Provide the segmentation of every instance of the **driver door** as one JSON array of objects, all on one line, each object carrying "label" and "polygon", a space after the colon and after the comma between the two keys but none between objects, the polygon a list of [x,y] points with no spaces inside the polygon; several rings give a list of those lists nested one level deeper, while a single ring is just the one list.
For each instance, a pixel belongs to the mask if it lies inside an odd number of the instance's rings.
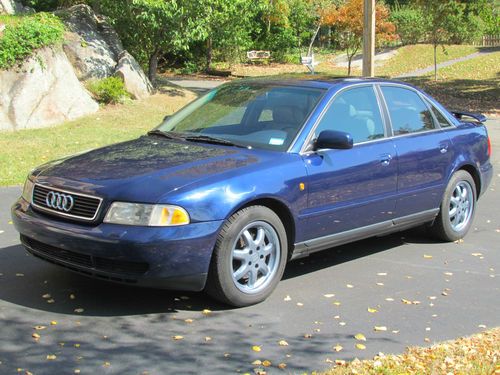
[{"label": "driver door", "polygon": [[395,198],[397,187],[397,159],[393,141],[387,137],[387,131],[382,118],[378,99],[372,84],[348,89],[337,95],[324,114],[314,131],[314,139],[322,130],[336,130],[350,133],[353,137],[354,145],[352,149],[342,150],[319,150],[307,153],[303,156],[308,174],[308,207],[306,214],[308,225],[308,239],[327,236],[380,223],[384,223],[390,226],[395,206]]}]

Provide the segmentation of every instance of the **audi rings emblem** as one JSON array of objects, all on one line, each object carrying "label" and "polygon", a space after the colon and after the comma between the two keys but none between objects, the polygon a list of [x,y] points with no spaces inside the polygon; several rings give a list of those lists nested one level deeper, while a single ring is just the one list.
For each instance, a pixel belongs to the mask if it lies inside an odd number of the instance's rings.
[{"label": "audi rings emblem", "polygon": [[50,191],[46,197],[46,201],[47,207],[55,209],[60,211],[69,212],[73,208],[74,204],[74,199],[71,195]]}]

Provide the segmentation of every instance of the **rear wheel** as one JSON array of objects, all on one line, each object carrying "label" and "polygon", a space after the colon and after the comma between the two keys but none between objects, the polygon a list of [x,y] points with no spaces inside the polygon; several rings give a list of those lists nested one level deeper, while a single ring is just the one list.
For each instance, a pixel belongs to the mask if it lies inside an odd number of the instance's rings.
[{"label": "rear wheel", "polygon": [[431,231],[436,237],[445,241],[455,241],[464,237],[470,228],[474,217],[477,194],[475,184],[471,175],[467,171],[460,170],[453,175],[446,189],[440,209],[440,213],[431,227]]},{"label": "rear wheel", "polygon": [[287,259],[287,250],[288,246],[285,228],[277,215],[271,210],[263,206],[252,206],[243,209],[231,216],[224,225],[219,234],[216,244],[207,283],[207,292],[215,298],[225,303],[235,306],[245,306],[261,302],[270,295],[282,277]]}]

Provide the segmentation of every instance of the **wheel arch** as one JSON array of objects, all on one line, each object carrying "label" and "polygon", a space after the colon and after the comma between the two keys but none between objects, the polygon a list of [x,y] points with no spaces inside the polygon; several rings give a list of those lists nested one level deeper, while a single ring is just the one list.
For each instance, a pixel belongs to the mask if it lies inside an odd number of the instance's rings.
[{"label": "wheel arch", "polygon": [[474,181],[475,186],[476,190],[476,200],[478,199],[481,194],[482,190],[480,173],[479,172],[475,166],[471,164],[465,164],[460,166],[457,170],[458,171],[462,170],[465,171],[471,175]]},{"label": "wheel arch", "polygon": [[293,250],[295,241],[296,229],[296,224],[292,213],[289,207],[285,203],[278,199],[270,197],[261,197],[245,202],[233,209],[228,216],[229,217],[238,211],[245,208],[252,206],[263,206],[268,208],[278,215],[284,226],[286,231],[288,243],[288,260],[290,260]]}]

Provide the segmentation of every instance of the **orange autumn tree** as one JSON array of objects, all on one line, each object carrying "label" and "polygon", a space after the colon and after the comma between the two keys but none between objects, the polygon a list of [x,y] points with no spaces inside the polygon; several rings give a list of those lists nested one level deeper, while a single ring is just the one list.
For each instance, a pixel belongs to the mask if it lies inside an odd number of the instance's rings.
[{"label": "orange autumn tree", "polygon": [[[363,0],[347,0],[345,3],[328,11],[323,15],[324,25],[333,26],[339,43],[342,49],[346,50],[348,61],[348,75],[351,75],[351,67],[352,59],[361,48],[363,41]],[[377,45],[384,41],[394,40],[396,38],[395,29],[395,25],[388,20],[390,13],[388,7],[381,3],[376,3],[376,37]]]}]

